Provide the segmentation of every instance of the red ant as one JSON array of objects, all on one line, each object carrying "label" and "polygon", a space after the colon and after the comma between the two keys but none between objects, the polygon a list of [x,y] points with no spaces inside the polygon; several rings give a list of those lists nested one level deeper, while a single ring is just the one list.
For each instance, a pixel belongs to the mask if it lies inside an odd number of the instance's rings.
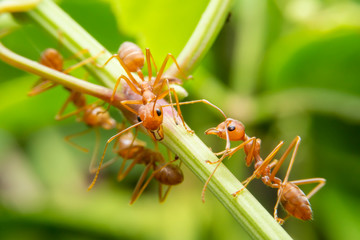
[{"label": "red ant", "polygon": [[[123,79],[134,93],[141,97],[141,99],[135,100],[124,100],[120,102],[127,110],[135,114],[137,117],[138,122],[120,132],[108,139],[97,171],[93,181],[89,186],[88,191],[92,188],[96,181],[109,143],[122,134],[142,124],[155,141],[161,141],[164,137],[162,125],[163,119],[163,107],[166,107],[176,105],[171,103],[166,105],[162,105],[158,103],[158,100],[162,99],[168,95],[174,94],[178,113],[184,126],[188,132],[193,132],[186,126],[180,109],[180,105],[202,102],[214,107],[220,111],[225,116],[221,109],[220,109],[206,100],[198,100],[179,103],[175,90],[173,88],[169,88],[163,92],[161,92],[167,82],[168,86],[170,81],[166,78],[162,78],[162,76],[169,58],[173,60],[180,72],[182,72],[174,56],[168,53],[159,71],[156,75],[155,79],[152,78],[152,70],[150,57],[157,71],[153,58],[148,47],[146,50],[146,59],[149,77],[145,79],[141,71],[144,64],[145,57],[138,46],[129,42],[125,42],[120,47],[118,54],[115,54],[106,61],[104,67],[111,59],[116,58],[127,74],[129,76],[122,75],[118,78],[114,88],[113,93],[110,99],[110,105],[114,100],[116,91],[121,79]],[[131,72],[137,72],[141,80],[140,83],[135,79]],[[127,105],[141,105],[137,111]],[[175,122],[176,122],[174,110],[172,107],[173,115]]]},{"label": "red ant", "polygon": [[[250,177],[243,182],[244,186],[238,191],[232,194],[235,197],[242,192],[251,181],[255,178],[261,178],[265,184],[273,188],[278,188],[278,199],[274,209],[274,218],[281,224],[285,221],[277,217],[277,212],[278,204],[281,203],[288,214],[303,220],[310,220],[312,217],[312,213],[308,199],[309,199],[325,184],[326,180],[322,178],[315,178],[292,181],[288,182],[288,178],[301,140],[299,136],[296,137],[282,156],[279,161],[275,160],[271,162],[271,161],[284,143],[280,142],[268,156],[263,161],[259,154],[260,148],[260,139],[257,139],[254,145],[255,138],[249,138],[244,131],[244,125],[239,121],[232,119],[227,119],[215,128],[211,128],[204,133],[209,134],[215,134],[222,138],[227,140],[227,147],[225,151],[218,153],[224,155],[217,161],[213,163],[218,163],[218,164],[206,183],[203,189],[203,200],[206,187],[212,176],[223,159],[227,156],[231,157],[235,152],[244,147],[245,154],[247,155],[246,161],[248,167],[251,163],[253,158],[255,159],[254,172]],[[294,150],[284,181],[276,177],[275,176],[283,162],[290,152],[293,147]],[[301,191],[297,185],[309,184],[312,183],[319,183],[307,196]],[[232,149],[229,149],[230,141],[238,141],[241,140],[245,142]]]},{"label": "red ant", "polygon": [[[274,218],[281,224],[291,215],[302,220],[312,220],[312,210],[309,201],[309,199],[325,185],[327,179],[321,178],[314,178],[290,181],[288,180],[301,139],[298,135],[291,143],[279,160],[280,161],[275,160],[271,164],[270,162],[282,145],[282,141],[273,151],[246,181],[246,183],[243,188],[233,194],[236,197],[248,184],[251,180],[262,175],[261,172],[264,168],[268,167],[273,170],[268,176],[268,181],[272,184],[268,186],[275,188],[278,188],[278,198],[274,210]],[[284,161],[292,149],[294,149],[291,158],[284,180],[279,182],[274,180],[278,179],[275,176]],[[306,195],[297,185],[311,184],[312,183],[319,183]],[[278,218],[277,211],[279,203],[280,203],[288,214],[284,219]]]}]

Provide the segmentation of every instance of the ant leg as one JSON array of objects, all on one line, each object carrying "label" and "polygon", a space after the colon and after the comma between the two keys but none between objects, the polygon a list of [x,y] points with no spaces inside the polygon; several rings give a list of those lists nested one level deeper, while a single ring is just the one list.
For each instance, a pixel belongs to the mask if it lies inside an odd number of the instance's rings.
[{"label": "ant leg", "polygon": [[55,118],[56,120],[60,120],[65,118],[67,118],[62,116],[62,115],[65,110],[70,102],[74,100],[74,95],[75,97],[76,92],[72,91],[70,95],[66,100],[65,102],[62,106],[59,111],[56,115]]},{"label": "ant leg", "polygon": [[168,53],[164,60],[162,65],[158,73],[157,74],[156,78],[154,82],[154,86],[156,86],[156,85],[161,78],[162,75],[165,69],[167,63],[170,57],[173,60],[181,75],[186,79],[192,78],[192,76],[187,77],[182,71],[178,63],[177,62],[175,57],[170,53]]},{"label": "ant leg", "polygon": [[[74,115],[76,115],[83,111],[87,108],[91,106],[95,105],[95,103],[89,104],[77,109],[77,110],[74,111],[64,115],[60,115],[65,109],[62,108],[66,108],[66,107],[68,103],[66,101],[65,103],[58,113],[55,117],[56,120],[61,120],[65,119]],[[70,97],[66,100],[71,100]]]},{"label": "ant leg", "polygon": [[[162,86],[161,84],[160,91],[163,87],[164,83],[166,83],[168,88],[168,92],[170,104],[173,104],[172,99],[171,92],[173,93],[177,104],[176,104],[178,112],[178,114],[180,117],[182,121],[184,126],[187,130],[189,133],[189,131],[193,133],[194,132],[190,129],[188,129],[184,121],[183,116],[181,112],[180,107],[178,104],[179,102],[177,94],[174,88],[170,88],[168,79],[165,80],[167,81],[163,81]],[[171,108],[173,117],[175,122],[177,126],[178,124],[175,115],[174,108]]]},{"label": "ant leg", "polygon": [[142,101],[140,100],[125,100],[120,102],[124,107],[125,108],[129,111],[135,114],[136,115],[138,115],[138,112],[126,105],[131,104],[142,104]]},{"label": "ant leg", "polygon": [[255,147],[257,143],[257,139],[255,138],[252,142],[251,148],[249,153],[247,153],[244,151],[247,156],[246,157],[246,165],[249,166],[251,165],[254,155],[254,153]]},{"label": "ant leg", "polygon": [[29,91],[27,95],[29,96],[33,96],[37,95],[54,87],[58,85],[57,83],[53,83],[52,81],[44,79],[40,79],[30,91]]},{"label": "ant leg", "polygon": [[[152,63],[154,66],[156,73],[158,72],[156,64],[152,55],[149,48],[146,48],[146,58],[148,69],[148,75],[150,80],[152,76],[152,72],[151,63],[152,62]],[[150,61],[150,57],[151,59],[151,62]]]},{"label": "ant leg", "polygon": [[[91,161],[89,168],[89,172],[92,174],[96,172],[97,168],[95,166],[95,161],[98,153],[100,140],[100,135],[99,128],[95,127],[97,128],[94,128],[96,136],[96,141]],[[117,159],[117,156],[108,161],[102,165],[101,169],[103,169],[109,166],[114,163]]]},{"label": "ant leg", "polygon": [[286,158],[292,149],[293,148],[294,148],[293,152],[288,168],[283,182],[284,184],[287,182],[291,169],[293,165],[294,160],[297,153],[297,152],[301,139],[298,135],[291,143],[279,160],[275,167],[274,168],[270,177],[271,182],[275,177],[276,174]]},{"label": "ant leg", "polygon": [[[282,195],[283,187],[288,181],[288,179],[291,169],[293,165],[294,161],[301,139],[298,135],[292,142],[289,146],[276,165],[270,177],[271,182],[273,179],[274,181],[275,175],[284,161],[285,159],[293,148],[294,148],[288,168],[283,182],[280,187],[278,191],[278,198],[276,204],[274,208],[274,217],[276,221],[280,224],[284,223],[285,219],[278,218],[277,213],[278,206]],[[313,189],[314,190],[309,193],[310,197],[323,186],[324,182],[322,185],[321,182],[318,186]],[[307,180],[299,180],[298,184],[306,184]],[[310,180],[309,184],[312,181]]]},{"label": "ant leg", "polygon": [[151,81],[152,75],[152,69],[150,60],[150,56],[153,61],[153,63],[156,69],[156,73],[157,72],[157,68],[152,55],[151,54],[150,49],[148,48],[146,48],[146,59],[148,71],[148,75],[149,81]]},{"label": "ant leg", "polygon": [[137,81],[133,76],[126,65],[125,64],[119,56],[118,54],[114,54],[106,61],[104,65],[101,66],[102,68],[106,66],[113,58],[116,58],[120,64],[127,74],[129,78],[129,81],[127,81],[128,84],[134,92],[140,95],[137,90],[133,90],[137,88],[135,87],[141,88],[140,84]]},{"label": "ant leg", "polygon": [[67,74],[74,70],[87,64],[94,61],[96,59],[101,55],[104,54],[104,50],[101,51],[97,54],[86,59],[70,67],[63,71],[63,73]]},{"label": "ant leg", "polygon": [[89,128],[85,130],[78,133],[72,134],[65,137],[65,140],[72,145],[80,150],[84,152],[88,152],[90,151],[86,148],[82,147],[79,145],[69,140],[75,137],[81,136],[91,131],[92,129],[93,128]]},{"label": "ant leg", "polygon": [[307,198],[309,199],[315,194],[325,185],[326,181],[326,179],[322,178],[312,178],[308,179],[304,179],[300,180],[290,181],[290,183],[292,183],[298,186],[301,185],[314,183],[318,183],[318,185],[317,185],[307,194]]},{"label": "ant leg", "polygon": [[[252,141],[257,140],[255,139],[257,138],[254,137],[250,138],[239,145],[237,147],[230,149],[227,151],[226,150],[219,153],[223,153],[223,156],[227,156],[231,157],[234,154],[239,150],[243,148],[244,146]],[[212,162],[211,162],[207,160],[206,162],[210,164],[215,164],[219,162],[220,162],[220,158],[218,161]]]},{"label": "ant leg", "polygon": [[[204,103],[213,107],[219,111],[225,118],[227,118],[224,112],[218,107],[207,100],[205,99],[199,99],[201,100],[196,100],[184,102],[179,102],[177,105],[182,105],[198,103]],[[176,104],[165,104],[167,105],[163,105],[162,107],[166,107],[175,105]]]},{"label": "ant leg", "polygon": [[101,167],[102,164],[105,156],[106,150],[108,146],[108,144],[125,132],[128,131],[133,128],[143,123],[141,122],[139,122],[121,131],[113,136],[107,140],[103,154],[100,161],[99,166],[97,170],[94,178],[91,184],[89,185],[88,190],[89,192],[94,185],[95,184],[99,174]]},{"label": "ant leg", "polygon": [[117,80],[114,88],[113,91],[112,95],[110,99],[110,105],[113,102],[115,94],[116,94],[116,91],[121,79],[124,79],[128,85],[136,94],[141,95],[141,93],[139,91],[125,75],[121,75]]},{"label": "ant leg", "polygon": [[[131,204],[139,197],[146,188],[150,182],[155,176],[156,174],[169,165],[178,160],[179,159],[176,159],[168,162],[158,169],[154,171],[153,172],[149,177],[140,190],[138,189],[137,196],[135,199],[134,197],[130,203]],[[165,200],[168,193],[170,190],[169,188],[165,194],[166,194],[163,198],[164,200],[160,200],[163,199],[160,197],[162,193],[159,193],[159,198],[160,202],[163,202]],[[159,184],[161,184],[160,182]],[[134,192],[135,194],[135,191]]]},{"label": "ant leg", "polygon": [[[164,194],[162,194],[163,190],[162,185],[164,184],[159,183],[159,202],[161,203],[165,201],[172,187],[171,185],[167,186],[167,189]],[[172,158],[171,157],[171,153],[169,149],[168,150],[168,159]],[[171,163],[179,159],[178,156],[175,156],[175,158]],[[179,169],[181,167],[182,161],[180,161],[180,163],[178,165]]]},{"label": "ant leg", "polygon": [[98,128],[94,128],[96,136],[95,142],[95,146],[93,152],[93,153],[89,167],[89,171],[91,174],[95,173],[96,170],[95,165],[95,160],[97,156],[99,148],[99,144],[100,136],[99,130]]},{"label": "ant leg", "polygon": [[274,208],[274,218],[281,226],[284,222],[284,219],[278,218],[277,212],[280,201],[282,194],[283,189],[281,186],[278,190],[278,196],[277,201]]},{"label": "ant leg", "polygon": [[[318,185],[313,188],[308,194],[306,197],[309,199],[318,191],[325,185],[326,180],[322,178],[309,178],[311,179],[307,179],[291,181],[289,182],[292,183],[296,185],[301,185],[314,183],[318,183]],[[288,214],[284,219],[278,218],[277,213],[278,205],[279,205],[282,194],[283,189],[281,186],[278,191],[278,198],[276,204],[274,208],[274,217],[276,221],[280,224],[283,224],[286,219],[291,215]],[[285,182],[284,180],[284,183],[287,183],[287,181]]]},{"label": "ant leg", "polygon": [[205,193],[207,186],[215,172],[220,165],[223,160],[228,156],[230,157],[236,152],[240,149],[244,147],[245,145],[246,144],[255,139],[257,138],[253,137],[244,142],[238,146],[234,148],[229,150],[230,151],[225,150],[225,152],[222,157],[218,160],[214,162],[209,162],[211,161],[206,160],[207,163],[213,164],[217,164],[215,168],[205,183],[203,188],[202,191],[201,197],[203,202],[205,202]]},{"label": "ant leg", "polygon": [[[194,133],[194,131],[188,128],[188,127],[185,123],[183,116],[181,112],[180,105],[182,103],[179,103],[178,97],[174,88],[170,88],[169,85],[168,79],[166,79],[166,82],[168,87],[168,91],[166,91],[160,94],[157,99],[161,99],[165,97],[167,95],[169,95],[170,103],[169,105],[164,105],[161,107],[172,106],[176,105],[178,113],[178,114],[180,117],[184,127],[189,133]],[[175,123],[177,124],[177,119],[176,121],[175,113],[173,107],[172,108],[172,112]],[[171,92],[172,92],[175,98],[176,103],[174,104],[172,103]]]},{"label": "ant leg", "polygon": [[254,178],[258,177],[259,174],[264,171],[264,170],[268,165],[269,163],[274,157],[283,145],[283,142],[281,141],[266,158],[260,166],[255,170],[251,176],[244,181],[242,182],[243,186],[241,189],[231,195],[235,196],[234,197],[238,196],[247,186]]},{"label": "ant leg", "polygon": [[[215,162],[219,162],[218,163],[211,174],[210,175],[204,185],[202,191],[201,198],[203,203],[205,203],[205,193],[208,185],[212,177],[216,171],[219,166],[220,166],[221,162],[225,159],[226,155],[225,153],[218,161]],[[207,162],[211,162],[209,161],[207,160]]]},{"label": "ant leg", "polygon": [[[123,156],[123,161],[120,168],[118,172],[117,179],[119,181],[123,180],[137,163],[141,161],[143,155],[141,155],[134,159],[130,166],[124,171],[125,165],[125,164],[128,159],[129,152],[128,151],[124,157]],[[130,148],[132,148],[134,142],[137,136],[138,132],[138,128],[136,128],[135,134],[129,147]]]},{"label": "ant leg", "polygon": [[[124,79],[128,85],[136,94],[141,95],[141,94],[136,87],[132,85],[132,83],[125,75],[121,75],[117,80],[114,87],[113,92],[110,98],[109,104],[105,111],[109,111],[111,105],[114,100],[115,95],[119,84],[121,79]],[[135,101],[141,102],[140,105],[142,102],[137,100]]]},{"label": "ant leg", "polygon": [[167,188],[164,194],[162,194],[163,190],[162,185],[164,184],[159,183],[159,202],[162,203],[165,201],[169,193],[172,188],[172,186],[167,186]]},{"label": "ant leg", "polygon": [[133,160],[131,164],[124,170],[125,164],[128,159],[125,159],[124,157],[122,165],[119,170],[117,178],[118,181],[122,181],[129,173],[134,167],[137,164],[141,161],[141,158],[137,158]]},{"label": "ant leg", "polygon": [[146,167],[138,181],[138,182],[134,190],[130,201],[130,205],[132,204],[139,198],[143,191],[145,185],[145,188],[148,184],[150,178],[150,180],[152,179],[149,177],[148,181],[145,183],[141,189],[142,190],[139,190],[146,177],[152,166],[153,162],[150,162]]},{"label": "ant leg", "polygon": [[267,166],[271,169],[277,165],[278,161],[278,159],[277,161],[276,159],[272,161],[272,162]]}]

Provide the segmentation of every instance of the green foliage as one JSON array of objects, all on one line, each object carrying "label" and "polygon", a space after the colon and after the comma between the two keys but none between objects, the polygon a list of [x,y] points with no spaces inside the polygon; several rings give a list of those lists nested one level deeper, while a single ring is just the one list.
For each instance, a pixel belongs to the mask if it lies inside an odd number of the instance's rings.
[{"label": "green foliage", "polygon": [[[235,6],[230,19],[202,64],[194,73],[195,79],[184,84],[193,99],[206,98],[220,106],[230,117],[239,118],[247,125],[247,135],[260,137],[263,141],[262,154],[266,154],[282,139],[288,144],[296,135],[301,135],[302,141],[290,179],[321,177],[328,179],[327,185],[311,199],[315,219],[309,223],[290,218],[284,226],[293,238],[320,239],[355,239],[358,235],[356,228],[359,224],[359,182],[356,178],[360,168],[357,136],[360,131],[358,114],[359,110],[360,18],[358,1],[267,1],[243,0]],[[0,61],[0,164],[1,196],[0,239],[13,239],[17,236],[37,239],[53,237],[57,233],[60,239],[79,237],[85,239],[108,238],[151,239],[244,239],[248,237],[226,211],[208,194],[205,206],[200,201],[201,184],[187,171],[184,184],[174,188],[165,204],[156,204],[156,186],[150,188],[131,209],[127,203],[138,176],[142,169],[138,168],[125,182],[114,183],[117,165],[103,171],[106,176],[99,181],[96,192],[86,193],[86,173],[90,157],[74,149],[61,139],[65,136],[78,131],[79,124],[70,119],[60,123],[54,122],[53,117],[67,96],[60,87],[30,99],[25,95],[37,78],[8,66]],[[107,48],[115,52],[122,41],[129,40],[150,48],[157,62],[161,62],[166,53],[170,52],[177,56],[190,36],[207,3],[206,1],[153,1],[139,4],[135,1],[91,1],[85,5],[82,1],[63,1],[59,5]],[[27,26],[1,39],[7,47],[34,60],[38,59],[41,50],[47,47],[57,47],[58,43],[34,26]],[[193,105],[184,108],[185,119],[198,134],[222,121],[205,107]],[[251,183],[249,189],[271,212],[276,199],[275,190]],[[244,170],[243,155],[238,153],[226,163],[237,173],[240,180],[244,180],[250,173]],[[214,137],[201,137],[215,150],[222,150],[225,143]],[[82,140],[87,147],[92,147],[92,134],[88,139]],[[340,94],[344,101],[329,105]],[[84,72],[80,71],[74,74],[82,78]],[[26,235],[20,235],[19,229],[25,230]],[[310,97],[314,103],[304,101]]]}]

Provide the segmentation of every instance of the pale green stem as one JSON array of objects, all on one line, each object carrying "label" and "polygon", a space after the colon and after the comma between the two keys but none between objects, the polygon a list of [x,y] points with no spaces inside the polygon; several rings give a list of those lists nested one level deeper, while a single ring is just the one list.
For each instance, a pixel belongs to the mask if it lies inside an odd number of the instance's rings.
[{"label": "pale green stem", "polygon": [[[190,38],[185,46],[179,55],[177,59],[178,62],[182,71],[186,76],[191,74],[198,65],[209,49],[212,45],[230,13],[233,2],[232,0],[211,0],[208,5]],[[173,63],[170,68],[167,70],[166,75],[177,76],[179,73],[175,65]]]},{"label": "pale green stem", "polygon": [[238,12],[238,28],[236,32],[235,45],[233,59],[228,63],[232,65],[233,72],[231,74],[231,85],[241,96],[249,96],[253,94],[255,90],[259,75],[259,70],[264,52],[266,36],[266,13],[267,1],[261,0],[243,0],[238,2],[236,11]]},{"label": "pale green stem", "polygon": [[4,0],[0,1],[0,15],[1,13],[10,12],[18,12],[27,11],[34,8],[41,0],[23,0],[19,1],[11,0]]},{"label": "pale green stem", "polygon": [[[241,184],[224,165],[221,165],[213,177],[208,187],[234,217],[254,239],[291,239],[285,231],[250,193],[246,190],[235,199],[231,194],[241,188]],[[215,167],[206,163],[205,160],[214,161],[218,159],[201,140],[194,134],[189,134],[182,125],[176,125],[168,111],[165,111],[163,125],[165,137],[162,143],[169,147],[204,183]],[[66,38],[66,47],[73,52],[86,48],[94,55],[104,48],[98,43],[67,15],[52,2],[45,0],[33,11],[29,12],[28,15],[42,26],[54,36],[58,36],[57,30],[61,30],[62,35]],[[37,64],[28,65],[26,61],[16,61],[11,52],[6,50],[4,46],[0,45],[0,58],[19,68],[36,73],[43,77],[68,86],[73,85],[74,89],[89,89],[88,93],[92,94],[90,90],[94,86],[82,83],[83,81],[76,81],[71,77],[64,77],[67,75],[60,73],[55,73],[55,71],[41,67]],[[91,73],[96,73],[95,76],[109,78],[104,83],[108,86],[112,86],[114,82],[119,75],[119,70],[114,74],[111,74],[110,68],[102,69],[95,68]],[[200,190],[199,192],[199,202],[200,200]],[[90,68],[94,67],[90,64]]]},{"label": "pale green stem", "polygon": [[11,14],[7,13],[2,13],[4,14],[0,14],[0,38],[4,37],[5,36],[13,31],[17,28],[21,26],[15,22],[12,17]]}]

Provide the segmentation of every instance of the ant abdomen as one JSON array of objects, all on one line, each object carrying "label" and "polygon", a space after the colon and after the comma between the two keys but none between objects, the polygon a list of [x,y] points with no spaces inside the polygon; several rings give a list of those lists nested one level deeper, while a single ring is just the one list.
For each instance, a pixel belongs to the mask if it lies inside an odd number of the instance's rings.
[{"label": "ant abdomen", "polygon": [[120,57],[123,61],[125,65],[126,65],[130,72],[136,72],[141,69],[144,65],[144,62],[145,58],[143,53],[141,49],[135,44],[131,42],[125,41],[127,42],[122,43],[118,51],[119,58]]},{"label": "ant abdomen", "polygon": [[292,183],[288,182],[285,186],[283,186],[281,198],[280,202],[284,209],[291,215],[299,219],[304,220],[311,220],[312,218],[312,210],[308,199],[304,193],[299,187]]},{"label": "ant abdomen", "polygon": [[63,71],[63,63],[64,61],[62,55],[56,50],[52,48],[47,48],[49,49],[44,50],[41,55],[40,60],[39,62],[43,65],[58,71]]},{"label": "ant abdomen", "polygon": [[163,167],[161,165],[157,166],[157,169],[160,169],[155,175],[154,177],[161,183],[165,185],[176,185],[182,183],[184,179],[183,173],[179,166],[170,164],[165,167],[161,168]]}]

